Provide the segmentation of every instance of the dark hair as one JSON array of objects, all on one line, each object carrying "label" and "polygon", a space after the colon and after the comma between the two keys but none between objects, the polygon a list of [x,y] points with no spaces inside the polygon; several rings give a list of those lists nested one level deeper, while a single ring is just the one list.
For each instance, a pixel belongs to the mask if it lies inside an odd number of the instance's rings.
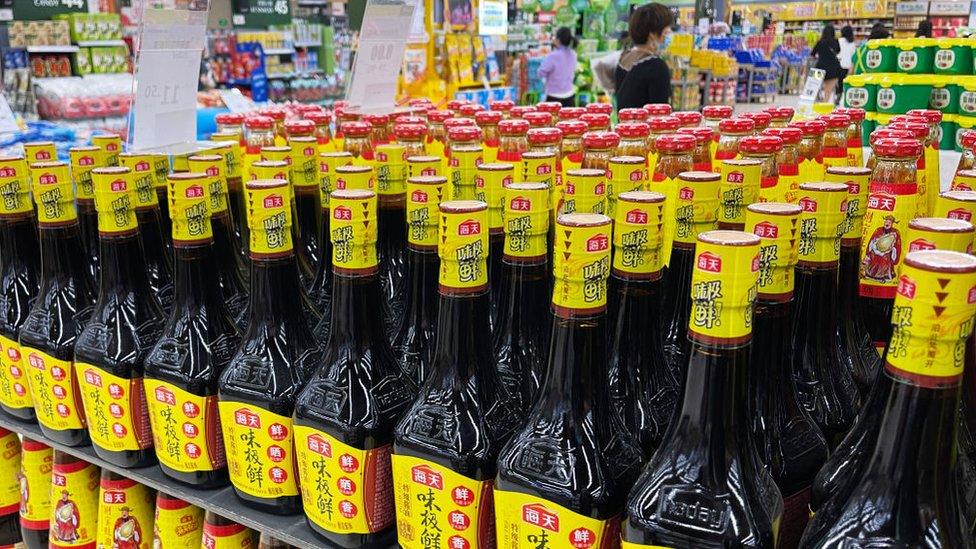
[{"label": "dark hair", "polygon": [[873,25],[870,33],[868,37],[869,40],[876,39],[887,39],[890,35],[885,27],[883,23],[878,22]]},{"label": "dark hair", "polygon": [[834,26],[828,23],[824,27],[821,36],[821,40],[831,41],[836,39],[836,35]]},{"label": "dark hair", "polygon": [[674,16],[669,8],[659,3],[652,2],[641,6],[635,9],[632,13],[629,20],[629,34],[634,44],[639,45],[647,44],[650,34],[656,34],[660,35],[664,30],[672,25],[674,20]]},{"label": "dark hair", "polygon": [[575,48],[577,41],[573,34],[572,30],[564,26],[557,29],[555,36],[558,42],[563,46],[569,48]]},{"label": "dark hair", "polygon": [[854,42],[855,38],[854,34],[853,29],[850,25],[845,25],[841,30],[841,36],[849,42]]},{"label": "dark hair", "polygon": [[926,37],[931,38],[932,36],[933,26],[930,20],[926,19],[919,22],[915,36],[918,37]]}]

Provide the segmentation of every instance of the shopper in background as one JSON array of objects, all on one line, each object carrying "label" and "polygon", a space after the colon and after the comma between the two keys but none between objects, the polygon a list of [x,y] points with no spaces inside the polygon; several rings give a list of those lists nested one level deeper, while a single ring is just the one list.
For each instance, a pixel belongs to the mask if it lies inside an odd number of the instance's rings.
[{"label": "shopper in background", "polygon": [[817,59],[815,67],[825,71],[824,81],[821,90],[823,101],[832,103],[834,90],[841,75],[841,67],[838,57],[840,46],[836,36],[834,26],[830,24],[825,24],[821,37],[812,50],[811,55]]},{"label": "shopper in background", "polygon": [[660,53],[667,48],[670,37],[673,15],[669,8],[659,3],[649,3],[636,8],[631,14],[629,22],[629,35],[634,44],[631,49],[623,53],[617,66],[615,76],[617,109],[637,108],[649,103],[669,103],[672,94],[671,83],[671,72],[667,64],[661,57]]},{"label": "shopper in background", "polygon": [[933,27],[931,21],[926,19],[919,22],[916,32],[915,37],[932,38]]},{"label": "shopper in background", "polygon": [[890,37],[890,34],[887,30],[883,23],[878,22],[873,25],[870,33],[867,40],[880,39],[886,39]]},{"label": "shopper in background", "polygon": [[[856,48],[855,38],[853,30],[850,25],[845,25],[841,31],[841,37],[839,41],[840,51],[838,55],[841,71],[838,82],[837,87],[841,89],[845,78],[852,68],[853,58]],[[837,94],[837,103],[839,104],[841,94]]]},{"label": "shopper in background", "polygon": [[577,41],[573,34],[572,30],[567,27],[560,27],[556,32],[555,39],[553,43],[554,48],[543,60],[537,74],[545,80],[546,101],[560,102],[564,106],[575,106],[575,87],[573,83],[577,62],[577,56],[575,50]]}]

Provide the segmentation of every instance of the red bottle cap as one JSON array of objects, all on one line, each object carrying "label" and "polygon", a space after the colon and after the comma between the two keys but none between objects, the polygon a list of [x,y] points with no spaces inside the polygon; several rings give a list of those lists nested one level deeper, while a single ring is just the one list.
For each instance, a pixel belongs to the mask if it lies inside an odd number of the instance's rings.
[{"label": "red bottle cap", "polygon": [[613,105],[609,103],[590,103],[586,105],[586,110],[588,113],[605,114],[609,116],[613,111]]},{"label": "red bottle cap", "polygon": [[558,111],[558,116],[560,120],[574,120],[579,119],[580,116],[586,113],[586,109],[583,107],[563,107]]},{"label": "red bottle cap", "polygon": [[349,122],[345,122],[341,124],[341,129],[344,135],[354,137],[364,137],[369,136],[372,130],[372,124],[364,121],[351,121]]},{"label": "red bottle cap", "polygon": [[475,113],[474,117],[476,122],[479,126],[497,124],[503,119],[504,115],[501,111],[493,111],[483,110]]},{"label": "red bottle cap", "polygon": [[930,124],[936,124],[941,123],[943,117],[941,112],[937,110],[927,109],[911,109],[906,114],[910,116],[917,116],[925,119]]},{"label": "red bottle cap", "polygon": [[735,118],[727,118],[719,121],[718,128],[721,133],[749,133],[755,130],[755,124],[753,120],[747,118],[737,117]]},{"label": "red bottle cap", "polygon": [[472,117],[478,112],[485,110],[485,107],[479,104],[469,103],[464,105],[460,106],[459,111],[463,116],[468,117]]},{"label": "red bottle cap", "polygon": [[250,116],[245,119],[245,127],[248,129],[270,129],[274,126],[274,121],[271,117],[260,115],[253,116]]},{"label": "red bottle cap", "polygon": [[310,120],[301,119],[299,120],[295,120],[287,121],[284,126],[286,131],[289,135],[293,134],[300,135],[313,133],[315,129],[315,123]]},{"label": "red bottle cap", "polygon": [[284,110],[275,108],[269,108],[267,109],[263,109],[260,111],[262,115],[269,116],[275,121],[281,121],[285,120],[287,114]]},{"label": "red bottle cap", "polygon": [[657,137],[655,141],[655,146],[658,151],[673,152],[689,152],[693,150],[697,143],[697,138],[691,135],[683,134],[669,134]]},{"label": "red bottle cap", "polygon": [[553,115],[548,112],[535,111],[526,113],[521,117],[525,120],[529,122],[530,126],[535,127],[546,127],[552,125]]},{"label": "red bottle cap", "polygon": [[316,125],[326,125],[332,122],[332,114],[323,110],[308,112],[303,115],[305,119],[311,121]]},{"label": "red bottle cap", "polygon": [[964,147],[971,148],[976,144],[976,130],[964,130],[961,136],[961,143]]},{"label": "red bottle cap", "polygon": [[646,138],[650,133],[650,127],[647,123],[641,122],[623,122],[617,124],[614,129],[615,132],[622,137],[629,138]]},{"label": "red bottle cap", "polygon": [[699,127],[684,127],[677,130],[677,134],[691,135],[695,137],[698,144],[709,143],[712,139],[714,135],[714,132],[711,128],[698,126]]},{"label": "red bottle cap", "polygon": [[677,117],[668,115],[664,116],[652,116],[647,122],[653,132],[658,133],[665,131],[676,131],[680,126],[680,122]]},{"label": "red bottle cap", "polygon": [[706,106],[702,109],[702,113],[705,118],[714,120],[717,119],[725,119],[730,118],[733,114],[733,107],[726,105],[709,105],[711,106]]},{"label": "red bottle cap", "polygon": [[871,146],[877,156],[900,158],[917,158],[922,154],[923,150],[922,144],[916,139],[883,138],[878,140]]},{"label": "red bottle cap", "polygon": [[877,140],[887,138],[910,139],[914,139],[912,132],[887,127],[885,128],[879,128],[873,131],[869,136],[869,142],[872,146]]},{"label": "red bottle cap", "polygon": [[433,104],[431,100],[427,98],[414,98],[416,99],[411,99],[408,103],[409,106],[414,107],[425,107],[430,106]]},{"label": "red bottle cap", "polygon": [[443,110],[436,110],[432,109],[427,111],[426,115],[428,120],[432,122],[437,122],[442,123],[449,119],[453,117],[453,113],[451,111]]},{"label": "red bottle cap", "polygon": [[588,112],[580,116],[580,120],[586,123],[590,129],[596,130],[608,128],[610,124],[610,114]]},{"label": "red bottle cap", "polygon": [[747,112],[740,114],[741,117],[751,119],[755,124],[757,129],[762,130],[769,126],[772,120],[771,115],[765,112]]},{"label": "red bottle cap", "polygon": [[743,152],[765,154],[770,154],[778,152],[783,148],[783,140],[776,136],[764,135],[748,136],[742,138],[739,143],[739,150]]},{"label": "red bottle cap", "polygon": [[467,100],[454,99],[447,102],[446,107],[449,110],[454,111],[460,109],[461,106],[469,103],[471,103]]},{"label": "red bottle cap", "polygon": [[426,120],[422,117],[410,115],[400,115],[393,121],[397,124],[419,124],[426,125]]},{"label": "red bottle cap", "polygon": [[769,114],[772,120],[791,120],[795,112],[793,108],[789,107],[768,107],[762,112]]},{"label": "red bottle cap", "polygon": [[[856,108],[838,108],[833,111],[834,114],[844,114],[850,117],[852,122],[862,122],[865,118],[866,113],[864,109]],[[941,113],[940,116],[941,119]]]},{"label": "red bottle cap", "polygon": [[293,109],[297,112],[304,115],[306,113],[310,112],[314,112],[323,110],[321,106],[312,104],[303,104],[299,103],[301,104],[294,105]]},{"label": "red bottle cap", "polygon": [[508,112],[511,108],[515,106],[515,102],[508,100],[494,100],[489,102],[489,109],[492,111]]},{"label": "red bottle cap", "polygon": [[646,104],[642,107],[647,111],[648,111],[649,115],[654,117],[661,116],[667,116],[671,115],[673,109],[670,104],[662,103],[654,103],[652,104]]},{"label": "red bottle cap", "polygon": [[231,113],[220,113],[215,116],[215,123],[223,125],[239,125],[243,123],[245,119],[244,114],[240,113]]},{"label": "red bottle cap", "polygon": [[826,125],[827,128],[834,129],[845,129],[851,124],[851,118],[845,114],[840,114],[832,113],[818,117],[818,119],[823,121]]},{"label": "red bottle cap", "polygon": [[703,120],[703,116],[700,112],[692,111],[678,111],[671,114],[679,120],[680,127],[688,127],[699,126]]},{"label": "red bottle cap", "polygon": [[390,120],[390,116],[387,114],[365,114],[362,116],[362,120],[371,124],[374,126],[379,126],[388,124]]},{"label": "red bottle cap", "polygon": [[560,129],[554,128],[546,127],[544,128],[532,128],[527,131],[527,138],[529,143],[535,145],[555,144],[560,142],[563,135]]},{"label": "red bottle cap", "polygon": [[826,126],[825,122],[818,120],[803,120],[791,122],[790,126],[800,129],[804,137],[818,136],[824,134],[826,130]]},{"label": "red bottle cap", "polygon": [[923,122],[892,122],[887,127],[894,130],[902,130],[910,132],[915,139],[922,139],[928,137],[929,133],[929,127],[927,123]]},{"label": "red bottle cap", "polygon": [[[580,120],[563,120],[556,123],[555,127],[562,131],[564,136],[580,136],[588,130],[588,125],[584,122]],[[976,135],[976,131],[973,131],[974,135]]]},{"label": "red bottle cap", "polygon": [[447,129],[447,136],[450,141],[474,141],[482,139],[482,130],[476,126],[470,125],[464,125],[462,126],[456,126]]},{"label": "red bottle cap", "polygon": [[615,148],[619,143],[620,139],[618,134],[614,132],[604,131],[591,131],[584,134],[582,140],[585,148],[606,149]]},{"label": "red bottle cap", "polygon": [[397,123],[394,128],[394,134],[398,139],[403,138],[421,138],[427,135],[427,127],[425,124],[407,123]]},{"label": "red bottle cap", "polygon": [[765,135],[779,137],[784,144],[798,144],[800,141],[803,135],[800,129],[793,127],[778,127],[774,128],[768,128],[763,131],[761,135]]},{"label": "red bottle cap", "polygon": [[513,118],[523,118],[526,113],[532,112],[536,112],[536,108],[533,106],[513,106],[509,111],[509,115]]},{"label": "red bottle cap", "polygon": [[498,128],[500,135],[511,136],[525,135],[530,127],[529,123],[522,119],[506,119],[508,120],[503,120],[499,123]]},{"label": "red bottle cap", "polygon": [[562,103],[558,102],[539,102],[536,106],[536,110],[550,114],[556,116],[561,108],[563,107]]},{"label": "red bottle cap", "polygon": [[473,119],[465,117],[461,117],[457,118],[450,118],[444,121],[444,128],[451,128],[466,126],[476,126],[475,122]]},{"label": "red bottle cap", "polygon": [[650,113],[646,109],[640,108],[627,108],[618,110],[618,120],[622,122],[634,121],[639,122],[645,121],[650,117]]}]

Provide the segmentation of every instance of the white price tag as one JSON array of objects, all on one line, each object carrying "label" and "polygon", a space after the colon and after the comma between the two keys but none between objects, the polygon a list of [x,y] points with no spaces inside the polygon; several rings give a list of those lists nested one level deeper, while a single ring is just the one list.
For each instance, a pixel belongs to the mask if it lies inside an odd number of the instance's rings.
[{"label": "white price tag", "polygon": [[227,108],[234,113],[241,113],[251,111],[255,109],[255,104],[251,99],[245,96],[237,89],[226,89],[218,92]]},{"label": "white price tag", "polygon": [[412,19],[417,8],[417,0],[369,0],[365,10],[358,49],[346,98],[352,105],[358,105],[363,112],[380,111],[389,111],[394,106],[398,80]]},{"label": "white price tag", "polygon": [[13,21],[13,10],[9,8],[0,9],[0,21]]},{"label": "white price tag", "polygon": [[812,68],[809,73],[805,82],[804,87],[797,101],[796,116],[797,120],[809,118],[813,117],[813,105],[816,101],[823,84],[825,73],[823,69]]},{"label": "white price tag", "polygon": [[196,95],[201,53],[197,51],[178,50],[174,51],[158,50],[143,50],[139,56],[135,77],[135,97],[132,119],[132,145],[135,150],[140,150],[196,140]]},{"label": "white price tag", "polygon": [[4,94],[0,93],[0,133],[8,133],[20,131],[20,128],[14,115]]}]

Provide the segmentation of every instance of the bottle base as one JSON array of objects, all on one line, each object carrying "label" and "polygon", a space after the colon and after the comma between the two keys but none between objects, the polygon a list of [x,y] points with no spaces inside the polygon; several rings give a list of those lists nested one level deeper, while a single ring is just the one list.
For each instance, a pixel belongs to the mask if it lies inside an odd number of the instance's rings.
[{"label": "bottle base", "polygon": [[309,526],[317,535],[331,544],[344,549],[383,549],[395,546],[397,539],[397,532],[394,524],[381,531],[369,534],[341,534],[325,530],[314,523],[309,519],[307,522]]},{"label": "bottle base", "polygon": [[104,449],[93,443],[93,449],[98,457],[114,465],[125,468],[138,468],[150,466],[157,462],[155,454],[152,447],[146,449],[133,451],[132,450],[114,451]]},{"label": "bottle base", "polygon": [[0,405],[0,409],[9,416],[22,421],[31,422],[37,422],[37,417],[34,409],[30,407],[22,408],[12,408],[5,405]]},{"label": "bottle base", "polygon": [[160,462],[158,464],[161,471],[168,477],[182,484],[196,488],[203,489],[210,489],[223,487],[229,485],[229,476],[226,468],[212,471],[192,472],[183,472],[172,469]]},{"label": "bottle base", "polygon": [[89,435],[86,429],[77,429],[55,430],[49,428],[39,423],[42,432],[46,438],[53,442],[67,446],[77,447],[89,445],[91,442]]},{"label": "bottle base", "polygon": [[302,511],[301,496],[286,496],[275,498],[259,498],[243,492],[235,487],[234,490],[239,499],[247,506],[257,510],[272,514],[285,516],[290,515],[297,515]]},{"label": "bottle base", "polygon": [[39,530],[31,529],[21,526],[21,533],[22,539],[25,549],[47,549],[49,544],[49,530],[47,529]]}]

